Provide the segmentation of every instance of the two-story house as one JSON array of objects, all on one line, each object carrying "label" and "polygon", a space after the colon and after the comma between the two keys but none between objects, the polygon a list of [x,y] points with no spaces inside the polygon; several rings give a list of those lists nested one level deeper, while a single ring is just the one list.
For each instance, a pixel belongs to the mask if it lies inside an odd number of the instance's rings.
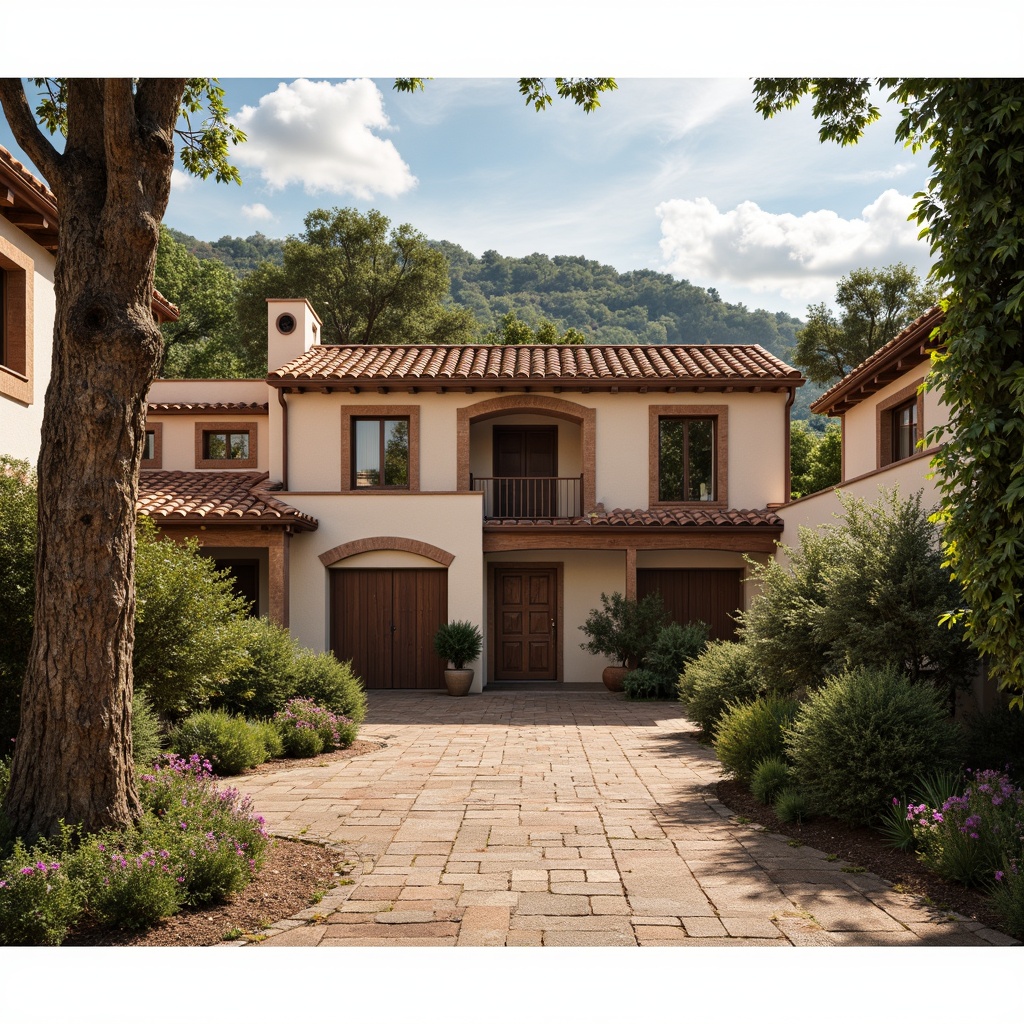
[{"label": "two-story house", "polygon": [[237,569],[259,610],[288,625],[303,644],[351,659],[369,687],[439,687],[444,667],[431,648],[432,634],[443,621],[466,618],[480,625],[486,641],[475,684],[508,680],[597,681],[605,663],[581,650],[579,627],[605,591],[641,597],[657,589],[676,619],[708,621],[715,636],[732,636],[731,612],[745,604],[743,555],[767,560],[784,528],[776,510],[788,496],[788,412],[802,375],[757,346],[325,346],[317,344],[321,322],[302,299],[268,302],[268,376],[265,381],[157,381],[150,394],[148,463],[142,474],[142,507],[170,537],[195,536],[208,554]]}]

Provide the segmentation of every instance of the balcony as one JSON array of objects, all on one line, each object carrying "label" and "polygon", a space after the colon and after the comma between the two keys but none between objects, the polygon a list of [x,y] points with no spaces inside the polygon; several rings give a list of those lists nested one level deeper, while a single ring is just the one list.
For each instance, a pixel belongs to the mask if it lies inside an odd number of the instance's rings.
[{"label": "balcony", "polygon": [[570,477],[480,477],[470,475],[470,489],[484,493],[483,518],[532,519],[573,518],[582,516],[583,476]]}]

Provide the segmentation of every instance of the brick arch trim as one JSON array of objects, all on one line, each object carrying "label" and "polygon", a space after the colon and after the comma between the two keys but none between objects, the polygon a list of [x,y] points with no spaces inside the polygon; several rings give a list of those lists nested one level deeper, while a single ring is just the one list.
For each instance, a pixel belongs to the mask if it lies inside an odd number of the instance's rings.
[{"label": "brick arch trim", "polygon": [[319,555],[320,560],[325,567],[343,559],[370,551],[391,550],[405,551],[428,558],[446,567],[450,566],[456,555],[427,543],[409,538],[397,537],[373,537],[359,539],[341,544]]},{"label": "brick arch trim", "polygon": [[460,408],[457,412],[457,458],[458,490],[468,492],[470,483],[470,427],[475,422],[515,413],[532,413],[543,414],[578,424],[581,432],[581,451],[583,475],[583,514],[591,511],[596,503],[596,410],[573,402],[541,395],[519,394],[498,397]]}]

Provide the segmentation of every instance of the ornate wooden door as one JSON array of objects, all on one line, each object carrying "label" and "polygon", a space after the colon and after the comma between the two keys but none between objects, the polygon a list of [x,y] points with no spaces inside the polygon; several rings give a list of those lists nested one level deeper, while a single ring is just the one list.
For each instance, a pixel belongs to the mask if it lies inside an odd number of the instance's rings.
[{"label": "ornate wooden door", "polygon": [[553,680],[557,678],[557,581],[556,568],[497,568],[494,575],[495,627],[495,678],[505,680]]}]

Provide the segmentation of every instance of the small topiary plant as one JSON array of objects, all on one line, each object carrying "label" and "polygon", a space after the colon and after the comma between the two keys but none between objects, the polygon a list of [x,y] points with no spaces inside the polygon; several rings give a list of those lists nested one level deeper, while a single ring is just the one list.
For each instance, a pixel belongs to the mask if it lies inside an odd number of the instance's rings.
[{"label": "small topiary plant", "polygon": [[829,680],[803,703],[786,738],[786,749],[797,781],[822,811],[852,824],[869,824],[882,816],[895,794],[905,793],[919,776],[936,769],[955,768],[958,763],[958,733],[948,718],[943,698],[927,684],[913,683],[893,668],[880,670],[862,669],[846,672]]},{"label": "small topiary plant", "polygon": [[480,655],[482,648],[482,636],[478,627],[469,621],[454,621],[440,626],[433,638],[434,651],[447,663],[451,663],[455,670],[463,670],[466,664],[475,661]]},{"label": "small topiary plant", "polygon": [[260,738],[260,731],[240,716],[233,716],[223,711],[203,711],[186,718],[171,734],[169,740],[171,748],[184,757],[196,754],[210,762],[218,775],[235,775],[268,759],[268,753]]},{"label": "small topiary plant", "polygon": [[783,734],[796,712],[797,703],[787,698],[765,697],[746,704],[730,705],[719,721],[714,740],[715,751],[727,774],[744,783],[750,783],[756,765],[768,757],[782,757],[784,753]]},{"label": "small topiary plant", "polygon": [[791,784],[791,774],[789,766],[783,758],[777,757],[768,757],[757,763],[752,774],[750,787],[752,793],[759,802],[765,805],[771,805],[782,790],[788,788]]},{"label": "small topiary plant", "polygon": [[788,788],[781,791],[776,798],[773,808],[777,818],[784,823],[800,823],[813,816],[813,804],[804,792],[796,788]]},{"label": "small topiary plant", "polygon": [[679,679],[678,692],[688,715],[701,729],[706,736],[712,736],[717,723],[729,703],[742,703],[753,699],[759,695],[759,686],[753,675],[749,649],[742,643],[715,641],[710,643],[702,653],[687,665]]}]

